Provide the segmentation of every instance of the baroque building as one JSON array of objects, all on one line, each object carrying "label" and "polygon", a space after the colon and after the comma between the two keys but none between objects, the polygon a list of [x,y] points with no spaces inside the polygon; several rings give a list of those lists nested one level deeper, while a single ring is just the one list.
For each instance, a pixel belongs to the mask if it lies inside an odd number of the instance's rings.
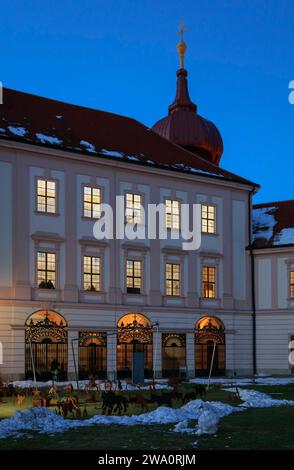
[{"label": "baroque building", "polygon": [[[147,377],[165,377],[180,374],[190,377],[207,375],[211,364],[213,375],[249,375],[256,372],[287,374],[293,372],[288,360],[290,342],[294,337],[293,307],[294,303],[294,238],[289,219],[293,221],[293,203],[277,203],[252,207],[252,198],[259,189],[258,184],[227,171],[220,166],[223,147],[222,137],[214,124],[198,114],[197,106],[190,100],[183,59],[186,47],[182,39],[178,46],[181,61],[177,76],[176,98],[168,109],[168,115],[149,129],[134,119],[52,100],[9,89],[3,90],[3,103],[0,107],[0,337],[3,348],[3,363],[0,367],[1,377],[11,379],[25,378],[50,379],[57,370],[60,379],[87,378],[93,374],[101,378],[130,377],[136,366]],[[98,241],[93,235],[93,225],[102,215],[102,204],[108,203],[114,208],[117,195],[124,196],[123,218],[129,223],[143,225],[142,208],[150,204],[164,204],[167,239],[132,240],[113,238]],[[201,206],[201,247],[197,250],[183,250],[181,232],[181,204],[197,204]]]}]

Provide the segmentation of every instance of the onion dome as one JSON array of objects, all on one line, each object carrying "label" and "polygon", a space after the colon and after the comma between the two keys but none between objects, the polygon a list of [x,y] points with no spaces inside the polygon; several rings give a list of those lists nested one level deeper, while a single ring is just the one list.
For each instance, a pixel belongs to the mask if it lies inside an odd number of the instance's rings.
[{"label": "onion dome", "polygon": [[180,67],[177,73],[177,86],[175,99],[168,109],[168,116],[156,122],[152,128],[153,131],[170,141],[218,165],[223,152],[223,144],[221,135],[217,128],[212,122],[197,114],[197,105],[191,101],[188,90],[187,71],[184,67],[184,58],[187,46],[182,38],[177,47],[180,60]]}]

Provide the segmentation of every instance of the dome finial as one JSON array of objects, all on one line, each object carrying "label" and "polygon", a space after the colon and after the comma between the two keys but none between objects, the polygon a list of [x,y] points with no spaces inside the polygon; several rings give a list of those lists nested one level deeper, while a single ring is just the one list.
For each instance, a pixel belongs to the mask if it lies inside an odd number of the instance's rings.
[{"label": "dome finial", "polygon": [[180,69],[184,69],[184,63],[185,53],[187,48],[186,44],[183,39],[183,36],[187,29],[184,29],[185,21],[182,20],[179,25],[178,30],[179,28],[179,32],[178,34],[180,35],[181,39],[177,46],[177,50],[179,54],[180,64]]}]

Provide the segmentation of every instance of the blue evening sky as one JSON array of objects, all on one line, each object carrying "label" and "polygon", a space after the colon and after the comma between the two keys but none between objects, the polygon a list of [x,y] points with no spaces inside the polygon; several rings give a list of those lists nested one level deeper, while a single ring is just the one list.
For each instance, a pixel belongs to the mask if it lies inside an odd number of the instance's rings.
[{"label": "blue evening sky", "polygon": [[0,80],[8,87],[65,101],[134,117],[149,126],[165,115],[175,93],[175,75],[178,64],[176,49],[178,38],[176,32],[180,19],[186,20],[188,31],[185,38],[188,48],[185,65],[189,73],[189,86],[191,99],[197,103],[199,113],[216,123],[223,137],[225,149],[221,164],[224,168],[260,183],[262,188],[255,202],[294,199],[294,105],[288,104],[289,82],[294,79],[294,0],[115,0],[41,0],[0,0]]}]

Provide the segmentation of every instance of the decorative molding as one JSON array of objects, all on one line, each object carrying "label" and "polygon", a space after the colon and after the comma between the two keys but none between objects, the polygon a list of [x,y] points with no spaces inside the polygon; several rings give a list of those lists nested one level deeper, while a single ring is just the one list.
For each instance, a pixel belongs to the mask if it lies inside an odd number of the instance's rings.
[{"label": "decorative molding", "polygon": [[36,232],[31,235],[32,240],[36,242],[48,242],[61,243],[65,242],[65,238],[61,237],[58,233],[46,232]]},{"label": "decorative molding", "polygon": [[126,251],[137,251],[146,252],[150,250],[150,248],[149,246],[142,243],[133,243],[127,242],[121,244],[121,248]]},{"label": "decorative molding", "polygon": [[109,244],[109,242],[108,241],[98,240],[93,237],[82,237],[82,238],[78,240],[79,244],[83,246],[93,246],[99,248],[106,248]]}]

